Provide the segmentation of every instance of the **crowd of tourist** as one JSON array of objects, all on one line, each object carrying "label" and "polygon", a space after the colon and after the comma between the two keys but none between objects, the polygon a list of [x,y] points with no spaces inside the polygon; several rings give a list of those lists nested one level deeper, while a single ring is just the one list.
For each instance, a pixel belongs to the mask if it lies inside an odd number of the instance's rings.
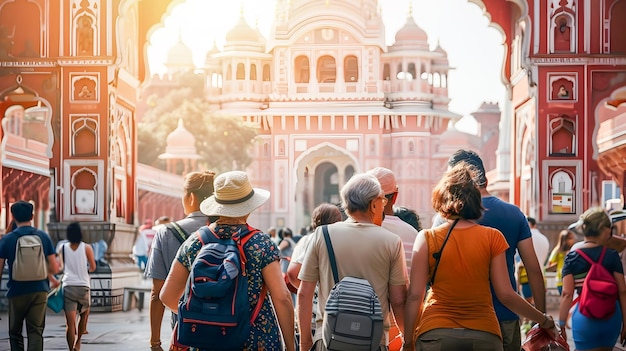
[{"label": "crowd of tourist", "polygon": [[[572,335],[577,350],[612,350],[617,341],[626,339],[626,286],[623,266],[613,234],[611,216],[604,209],[595,207],[586,210],[576,225],[560,232],[551,251],[548,238],[539,231],[536,220],[523,214],[519,208],[490,194],[483,162],[475,152],[460,149],[449,158],[448,169],[432,191],[432,206],[437,214],[428,230],[414,210],[397,204],[399,189],[393,172],[381,166],[352,176],[340,190],[341,204],[322,203],[311,212],[311,225],[294,232],[288,227],[271,227],[264,233],[248,223],[248,216],[270,198],[269,191],[254,187],[246,172],[192,172],[185,176],[182,204],[186,218],[170,222],[166,217],[158,227],[147,219],[138,233],[133,253],[140,268],[152,282],[150,304],[150,350],[190,350],[219,349],[222,342],[232,348],[250,350],[302,350],[353,349],[350,329],[359,328],[361,322],[350,322],[355,316],[341,304],[329,305],[341,294],[351,294],[349,283],[357,283],[373,291],[375,302],[367,321],[372,323],[371,333],[359,342],[373,350],[521,350],[524,335],[535,325],[552,337]],[[68,242],[55,250],[47,234],[32,227],[32,205],[19,201],[11,207],[15,227],[0,240],[0,266],[8,262],[9,340],[12,350],[24,350],[22,324],[26,321],[29,349],[42,349],[47,290],[63,285],[68,349],[79,351],[89,315],[89,273],[96,268],[93,249],[84,243],[79,223],[72,223],[67,229]],[[31,242],[22,237],[34,236],[46,269],[32,281],[24,281],[19,265],[22,254],[16,248]],[[546,272],[554,272],[560,301],[557,323],[546,311]],[[592,281],[597,266],[606,271],[610,301],[594,304]],[[162,345],[161,324],[166,307],[170,309],[173,337],[168,347]],[[224,305],[220,300],[233,294],[226,316],[216,316]],[[202,339],[217,330],[209,348]],[[54,276],[62,265],[65,273],[60,282]]]}]

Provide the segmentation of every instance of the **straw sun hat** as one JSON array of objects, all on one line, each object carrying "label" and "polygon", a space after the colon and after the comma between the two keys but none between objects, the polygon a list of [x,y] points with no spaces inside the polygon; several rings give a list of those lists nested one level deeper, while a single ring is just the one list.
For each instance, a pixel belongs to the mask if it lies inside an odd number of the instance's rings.
[{"label": "straw sun hat", "polygon": [[201,212],[209,216],[243,217],[262,205],[269,199],[270,195],[269,191],[258,188],[253,188],[246,173],[241,171],[232,171],[221,174],[214,179],[214,194],[203,201],[200,206]]}]

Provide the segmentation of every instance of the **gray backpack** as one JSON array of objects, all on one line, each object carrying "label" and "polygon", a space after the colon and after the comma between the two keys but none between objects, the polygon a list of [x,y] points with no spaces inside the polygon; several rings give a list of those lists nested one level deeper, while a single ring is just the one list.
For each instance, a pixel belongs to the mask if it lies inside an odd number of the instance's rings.
[{"label": "gray backpack", "polygon": [[20,236],[17,240],[15,252],[15,259],[12,266],[12,273],[11,278],[15,281],[37,281],[46,279],[48,274],[45,254],[44,253],[43,244],[40,237],[33,232],[33,233]]},{"label": "gray backpack", "polygon": [[378,350],[383,334],[383,318],[381,305],[379,299],[370,283],[365,279],[347,276],[339,281],[338,272],[334,253],[326,224],[322,228],[328,251],[335,284],[329,295],[325,308],[322,331],[324,344],[328,350],[373,351]]}]

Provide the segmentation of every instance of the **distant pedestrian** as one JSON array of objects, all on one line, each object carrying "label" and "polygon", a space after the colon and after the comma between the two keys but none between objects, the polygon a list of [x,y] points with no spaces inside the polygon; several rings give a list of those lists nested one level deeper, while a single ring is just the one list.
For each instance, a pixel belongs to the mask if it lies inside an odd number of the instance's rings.
[{"label": "distant pedestrian", "polygon": [[[10,233],[3,236],[0,240],[0,279],[5,261],[8,261],[8,268],[9,276],[6,295],[9,306],[9,339],[11,351],[24,351],[24,342],[22,333],[25,320],[27,333],[29,351],[44,350],[43,334],[45,323],[47,296],[50,286],[48,275],[58,273],[59,268],[52,242],[48,234],[33,227],[32,223],[34,207],[31,203],[24,201],[17,201],[9,208],[16,223],[16,229]],[[45,261],[47,265],[47,273],[42,279],[25,281],[15,280],[13,276],[14,269],[22,269],[16,265],[16,245],[23,236],[36,236],[41,244]],[[37,262],[32,261],[33,271],[37,265]]]},{"label": "distant pedestrian", "polygon": [[[156,230],[155,228],[160,225],[164,225],[171,222],[171,221],[170,217],[166,216],[161,216],[155,220],[153,230],[157,231]],[[156,236],[156,233],[155,234]]]},{"label": "distant pedestrian", "polygon": [[422,227],[419,216],[415,210],[402,206],[394,206],[394,215],[410,225],[418,231],[418,232],[422,230]]},{"label": "distant pedestrian", "polygon": [[280,237],[282,237],[282,241],[280,243],[278,247],[280,251],[281,257],[281,269],[283,273],[286,273],[292,256],[293,251],[297,243],[293,239],[293,235],[291,229],[286,227],[284,228],[280,228],[278,232]]},{"label": "distant pedestrian", "polygon": [[274,227],[270,227],[267,232],[267,233],[272,241],[277,247],[281,241],[281,239],[277,234],[277,229]]},{"label": "distant pedestrian", "polygon": [[136,263],[141,271],[144,272],[147,264],[148,256],[148,244],[145,232],[147,231],[139,229],[137,232],[136,238],[134,244],[132,248],[132,253]]},{"label": "distant pedestrian", "polygon": [[[550,245],[547,237],[539,231],[539,230],[536,226],[536,220],[531,217],[526,217],[530,228],[533,245],[538,261],[541,267],[545,267],[544,266],[548,257]],[[524,264],[520,261],[518,268],[518,277],[522,294],[529,303],[534,304],[534,301],[528,280],[528,276]],[[528,325],[524,328],[529,331],[530,325]]]},{"label": "distant pedestrian", "polygon": [[576,239],[574,233],[564,228],[559,234],[557,244],[554,248],[550,255],[546,269],[546,271],[551,272],[556,272],[556,287],[560,295],[562,292],[563,287],[562,274],[562,269],[565,261],[565,257],[568,253],[574,244]]},{"label": "distant pedestrian", "polygon": [[80,351],[82,335],[86,333],[91,300],[90,283],[90,279],[89,272],[94,272],[96,268],[94,253],[91,246],[82,241],[83,237],[79,222],[73,222],[68,225],[67,230],[67,239],[69,243],[63,244],[57,253],[59,254],[63,267],[63,283],[64,307],[66,322],[66,338],[68,345],[70,351]]},{"label": "distant pedestrian", "polygon": [[[297,289],[300,285],[300,280],[298,279],[298,275],[302,266],[307,248],[314,236],[311,233],[303,236],[301,240],[297,244],[293,252],[291,260],[288,267],[287,273],[290,283]],[[314,231],[318,226],[331,224],[341,221],[342,216],[338,206],[327,203],[322,203],[313,210],[311,218],[311,227]],[[317,294],[317,287],[314,295],[312,312],[312,327],[315,328],[316,322],[316,316],[321,316],[319,312]]]},{"label": "distant pedestrian", "polygon": [[[186,217],[175,222],[156,227],[156,233],[153,240],[152,249],[146,269],[146,277],[152,278],[151,296],[149,305],[150,315],[150,346],[152,351],[162,351],[161,342],[161,328],[165,307],[159,298],[160,291],[169,272],[173,261],[180,246],[189,235],[210,222],[209,217],[200,211],[200,203],[214,193],[213,184],[215,173],[210,171],[192,172],[184,176],[182,206]],[[172,327],[175,320],[175,311],[172,311]]]}]

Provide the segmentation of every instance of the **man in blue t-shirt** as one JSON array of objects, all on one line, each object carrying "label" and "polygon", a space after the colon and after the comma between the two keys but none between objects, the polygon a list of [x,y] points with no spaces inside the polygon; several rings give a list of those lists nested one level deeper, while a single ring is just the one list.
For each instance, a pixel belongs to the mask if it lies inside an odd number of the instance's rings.
[{"label": "man in blue t-shirt", "polygon": [[[512,287],[515,291],[517,286],[515,279],[514,272],[515,265],[514,258],[517,249],[526,268],[530,286],[534,300],[535,307],[545,313],[545,285],[541,267],[536,256],[527,219],[518,207],[491,195],[487,190],[487,180],[483,162],[476,152],[459,149],[448,159],[448,166],[452,167],[461,162],[465,162],[474,167],[476,171],[482,198],[482,203],[485,210],[482,217],[477,223],[500,230],[503,234],[509,246],[505,254],[508,271]],[[521,338],[519,318],[516,314],[504,306],[497,298],[492,287],[493,304],[500,324],[503,340],[504,351],[519,351],[521,347]],[[443,224],[443,219],[437,215],[433,221],[433,227]]]},{"label": "man in blue t-shirt", "polygon": [[52,242],[48,234],[31,226],[33,215],[33,205],[24,201],[18,201],[11,206],[11,213],[18,227],[0,239],[0,279],[5,261],[8,260],[8,269],[9,275],[7,296],[9,307],[9,334],[11,350],[24,350],[24,342],[22,333],[24,321],[26,320],[28,343],[28,350],[43,350],[43,334],[47,303],[47,293],[49,289],[49,283],[48,278],[34,281],[16,281],[11,278],[16,254],[16,245],[19,238],[25,235],[36,235],[40,238],[47,263],[48,274],[58,274],[59,267]]}]

